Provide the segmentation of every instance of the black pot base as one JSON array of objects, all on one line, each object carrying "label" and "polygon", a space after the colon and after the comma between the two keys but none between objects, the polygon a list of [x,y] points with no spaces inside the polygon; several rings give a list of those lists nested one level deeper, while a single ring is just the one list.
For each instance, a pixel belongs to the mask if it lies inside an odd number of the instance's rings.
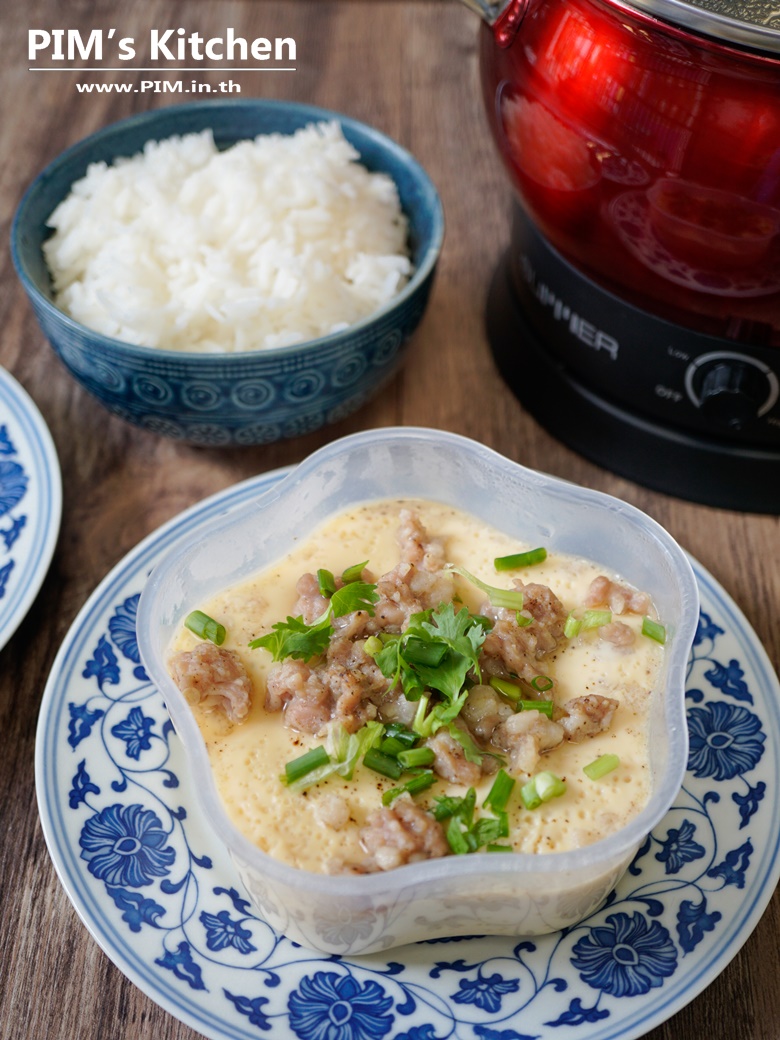
[{"label": "black pot base", "polygon": [[780,450],[750,447],[665,426],[626,409],[583,384],[550,353],[529,324],[511,284],[509,251],[496,269],[489,290],[486,314],[487,335],[497,368],[524,408],[548,431],[573,450],[602,467],[642,485],[685,500],[737,511],[780,514]]}]

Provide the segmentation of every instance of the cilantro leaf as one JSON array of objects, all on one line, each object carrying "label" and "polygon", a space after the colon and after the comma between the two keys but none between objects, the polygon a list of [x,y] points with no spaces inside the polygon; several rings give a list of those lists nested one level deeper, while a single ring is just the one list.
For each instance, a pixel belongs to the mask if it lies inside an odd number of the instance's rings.
[{"label": "cilantro leaf", "polygon": [[374,616],[374,605],[379,601],[379,595],[374,584],[358,581],[352,581],[333,593],[330,599],[330,610],[333,617],[340,617],[358,610],[366,610],[370,616]]},{"label": "cilantro leaf", "polygon": [[289,657],[305,661],[324,652],[333,632],[328,612],[313,625],[307,625],[303,620],[302,614],[296,617],[288,616],[285,622],[278,622],[273,625],[270,633],[251,641],[248,646],[252,649],[263,648],[271,653],[274,661],[279,661]]},{"label": "cilantro leaf", "polygon": [[[306,661],[325,652],[334,629],[331,623],[331,617],[341,617],[355,610],[365,610],[373,616],[373,607],[379,598],[375,585],[357,580],[332,593],[327,610],[311,625],[307,625],[301,615],[294,617],[288,616],[285,622],[278,622],[273,625],[271,632],[250,642],[250,649],[262,648],[271,652],[274,661],[292,658]],[[320,590],[328,586],[330,572],[321,570],[317,573]]]},{"label": "cilantro leaf", "polygon": [[405,658],[405,634],[400,635],[392,635],[388,638],[383,647],[374,657],[375,662],[384,676],[389,679],[391,688],[400,685],[406,699],[413,702],[419,700],[424,693],[425,687],[412,663]]},{"label": "cilantro leaf", "polygon": [[422,663],[416,665],[417,674],[426,687],[436,690],[442,694],[450,701],[454,701],[461,692],[469,672],[473,669],[479,678],[479,651],[486,636],[486,632],[482,619],[477,618],[464,608],[457,611],[452,603],[440,606],[438,611],[412,615],[406,633],[407,637],[423,640],[439,648],[439,661],[434,665]]},{"label": "cilantro leaf", "polygon": [[429,610],[412,614],[405,632],[390,637],[375,658],[376,664],[393,685],[399,684],[408,700],[418,701],[426,689],[438,691],[453,707],[453,711],[443,708],[435,720],[440,725],[453,719],[459,712],[466,697],[461,695],[469,672],[473,669],[479,677],[478,661],[480,648],[486,636],[486,620],[472,615],[464,608],[457,611],[452,603],[442,604],[437,611]]},{"label": "cilantro leaf", "polygon": [[360,580],[363,572],[369,561],[365,560],[357,564],[355,564],[345,569],[342,573],[342,579],[345,583],[349,583]]}]

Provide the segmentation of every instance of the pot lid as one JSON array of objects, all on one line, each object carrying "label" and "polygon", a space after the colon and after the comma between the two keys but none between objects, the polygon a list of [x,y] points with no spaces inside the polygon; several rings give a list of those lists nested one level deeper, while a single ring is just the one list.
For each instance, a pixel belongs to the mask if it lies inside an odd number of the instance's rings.
[{"label": "pot lid", "polygon": [[627,0],[628,6],[665,21],[727,43],[780,55],[780,0]]}]

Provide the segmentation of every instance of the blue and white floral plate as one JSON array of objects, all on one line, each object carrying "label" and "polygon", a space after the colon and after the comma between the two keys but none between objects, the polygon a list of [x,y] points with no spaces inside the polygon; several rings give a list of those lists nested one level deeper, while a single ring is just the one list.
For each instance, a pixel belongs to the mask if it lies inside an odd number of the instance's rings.
[{"label": "blue and white floral plate", "polygon": [[47,426],[31,398],[8,372],[0,366],[0,650],[4,647],[22,621],[39,590],[49,567],[59,532],[62,498],[60,469],[57,454]]},{"label": "blue and white floral plate", "polygon": [[732,959],[757,923],[780,876],[780,800],[776,798],[780,741],[780,688],[767,657],[741,612],[709,574],[694,564],[701,591],[701,617],[688,671],[688,714],[691,742],[686,783],[678,801],[642,848],[606,906],[575,928],[533,940],[477,937],[423,943],[352,960],[315,954],[275,933],[252,913],[226,854],[214,845],[192,799],[193,783],[161,698],[141,667],[134,631],[138,597],[153,564],[173,542],[210,518],[272,484],[281,474],[271,473],[234,487],[203,502],[148,537],[108,575],[79,614],[55,661],[41,708],[36,757],[38,799],[46,841],[67,893],[93,936],[122,972],[159,1005],[212,1040],[436,1040],[632,1040],[666,1020],[693,999]]}]

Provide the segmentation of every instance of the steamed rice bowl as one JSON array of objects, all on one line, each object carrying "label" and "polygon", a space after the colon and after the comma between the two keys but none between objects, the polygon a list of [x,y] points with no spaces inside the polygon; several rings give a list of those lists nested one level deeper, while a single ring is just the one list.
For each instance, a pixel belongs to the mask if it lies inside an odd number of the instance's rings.
[{"label": "steamed rice bowl", "polygon": [[107,164],[94,162],[46,221],[54,231],[43,247],[58,307],[85,326],[131,344],[190,352],[234,352],[287,346],[337,332],[378,310],[398,293],[413,272],[407,246],[407,224],[392,177],[365,169],[337,121],[312,124],[290,135],[268,134],[218,152],[211,130],[149,142],[139,154]]}]

